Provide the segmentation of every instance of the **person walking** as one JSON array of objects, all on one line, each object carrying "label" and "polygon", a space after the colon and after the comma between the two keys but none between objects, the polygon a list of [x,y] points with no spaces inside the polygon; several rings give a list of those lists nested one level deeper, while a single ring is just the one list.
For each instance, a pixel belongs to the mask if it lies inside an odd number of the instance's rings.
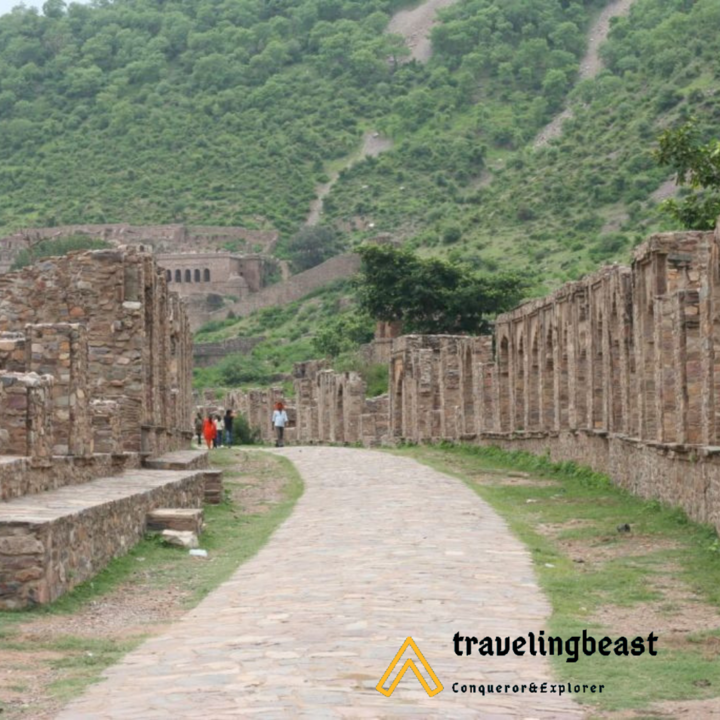
[{"label": "person walking", "polygon": [[276,433],[276,447],[284,447],[284,429],[288,422],[288,417],[282,402],[277,402],[272,417],[272,424]]},{"label": "person walking", "polygon": [[216,434],[216,430],[214,421],[211,415],[208,415],[204,422],[203,431],[203,435],[205,439],[208,449],[211,449],[214,445]]},{"label": "person walking", "polygon": [[222,447],[222,425],[221,420],[218,414],[214,419],[214,423],[216,431],[215,443],[215,447]]},{"label": "person walking", "polygon": [[232,441],[233,425],[234,415],[231,409],[227,409],[225,415],[223,419],[225,434],[225,445],[230,446],[232,445]]},{"label": "person walking", "polygon": [[195,433],[197,437],[198,445],[201,446],[203,440],[204,422],[202,414],[198,412],[195,417],[194,426]]}]

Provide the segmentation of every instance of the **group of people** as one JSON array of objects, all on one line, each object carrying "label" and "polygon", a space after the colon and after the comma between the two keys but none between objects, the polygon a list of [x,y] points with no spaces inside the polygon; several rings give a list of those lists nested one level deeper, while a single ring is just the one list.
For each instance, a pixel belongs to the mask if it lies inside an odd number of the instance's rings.
[{"label": "group of people", "polygon": [[[227,409],[224,416],[208,414],[204,419],[201,413],[197,414],[195,420],[195,432],[200,446],[205,439],[208,449],[220,447],[224,445],[231,446],[233,441],[233,424],[235,416],[231,409]],[[288,416],[282,402],[276,402],[273,412],[271,422],[276,438],[276,447],[284,447],[284,430],[288,423]]]},{"label": "group of people", "polygon": [[203,438],[207,445],[208,449],[225,445],[230,446],[233,441],[233,430],[234,414],[231,409],[227,409],[224,416],[208,414],[205,419],[199,412],[196,416],[195,421],[195,431],[198,440],[198,444],[202,446]]}]

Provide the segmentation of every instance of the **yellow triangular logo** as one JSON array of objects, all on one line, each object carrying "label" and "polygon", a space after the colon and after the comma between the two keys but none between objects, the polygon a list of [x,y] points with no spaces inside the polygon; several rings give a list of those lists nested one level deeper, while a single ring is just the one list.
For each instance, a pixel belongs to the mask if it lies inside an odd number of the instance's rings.
[{"label": "yellow triangular logo", "polygon": [[[408,669],[411,669],[427,693],[429,697],[433,697],[443,690],[443,687],[436,675],[412,638],[408,637],[404,642],[377,685],[376,690],[385,696],[390,697]],[[392,673],[395,667],[409,646],[412,648],[423,666],[436,686],[433,691],[418,670],[413,660],[409,657],[405,662],[396,678],[387,690],[382,687]]]}]

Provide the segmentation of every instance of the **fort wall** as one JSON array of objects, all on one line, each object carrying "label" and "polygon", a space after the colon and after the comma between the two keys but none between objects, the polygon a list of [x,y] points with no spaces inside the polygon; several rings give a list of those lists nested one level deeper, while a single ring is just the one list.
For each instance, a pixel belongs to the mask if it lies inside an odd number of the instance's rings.
[{"label": "fort wall", "polygon": [[632,267],[609,266],[579,281],[566,284],[548,297],[527,302],[496,319],[494,337],[404,336],[391,340],[388,397],[365,400],[363,382],[352,373],[335,373],[323,363],[304,363],[295,367],[296,437],[299,442],[366,443],[465,441],[549,454],[554,460],[572,460],[607,474],[618,484],[636,494],[682,507],[693,519],[720,527],[720,231],[657,234],[635,250]]}]

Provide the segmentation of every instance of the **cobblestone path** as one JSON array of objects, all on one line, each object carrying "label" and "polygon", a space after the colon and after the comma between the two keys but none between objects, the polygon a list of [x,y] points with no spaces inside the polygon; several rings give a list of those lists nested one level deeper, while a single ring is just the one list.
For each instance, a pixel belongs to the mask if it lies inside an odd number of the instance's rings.
[{"label": "cobblestone path", "polygon": [[[412,461],[379,452],[341,448],[303,447],[279,450],[297,465],[307,489],[290,517],[257,556],[166,633],[148,641],[106,672],[106,678],[61,712],[61,720],[184,718],[352,718],[582,718],[584,713],[567,695],[486,695],[453,693],[452,683],[518,684],[551,680],[548,664],[539,657],[457,657],[453,650],[453,634],[518,636],[542,629],[550,608],[536,585],[527,551],[509,532],[503,521],[461,482]],[[388,699],[374,688],[407,636],[412,636],[446,689],[430,699],[410,671]]]}]

